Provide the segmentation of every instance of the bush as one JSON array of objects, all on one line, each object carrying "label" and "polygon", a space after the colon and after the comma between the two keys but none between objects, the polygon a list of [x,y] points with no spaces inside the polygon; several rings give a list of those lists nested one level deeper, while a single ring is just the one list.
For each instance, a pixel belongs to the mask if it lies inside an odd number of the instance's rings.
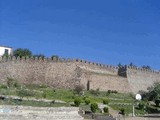
[{"label": "bush", "polygon": [[103,104],[109,104],[109,99],[103,99]]},{"label": "bush", "polygon": [[55,100],[53,100],[52,99],[51,104],[54,104],[55,102]]},{"label": "bush", "polygon": [[90,93],[97,96],[100,94],[99,88],[95,90],[91,90]]},{"label": "bush", "polygon": [[155,101],[156,107],[158,107],[160,103],[160,99],[156,99]]},{"label": "bush", "polygon": [[52,98],[54,96],[55,90],[53,89],[45,89],[43,92],[43,98]]},{"label": "bush", "polygon": [[88,98],[85,99],[85,103],[87,106],[90,102],[90,99]]},{"label": "bush", "polygon": [[78,94],[79,94],[83,91],[84,87],[83,85],[79,85],[75,86],[75,87],[74,91]]},{"label": "bush", "polygon": [[7,86],[10,87],[19,87],[18,83],[15,79],[11,78],[7,78]]},{"label": "bush", "polygon": [[108,90],[108,92],[107,90],[108,94],[113,93],[117,94],[119,92],[115,90]]},{"label": "bush", "polygon": [[33,97],[35,95],[33,91],[25,90],[26,89],[22,89],[17,91],[17,95],[21,97],[21,98],[26,97],[32,96]]},{"label": "bush", "polygon": [[7,89],[7,86],[2,84],[1,86],[0,84],[0,88],[3,89]]},{"label": "bush", "polygon": [[75,98],[74,102],[75,106],[79,107],[79,106],[81,103],[81,99],[79,98]]},{"label": "bush", "polygon": [[98,104],[96,103],[92,103],[90,107],[92,112],[95,113],[98,108]]},{"label": "bush", "polygon": [[143,102],[140,102],[138,106],[140,110],[143,110],[145,105],[144,104]]},{"label": "bush", "polygon": [[111,90],[108,90],[109,95],[111,92]]},{"label": "bush", "polygon": [[109,113],[109,111],[108,107],[104,107],[103,109],[104,113]]},{"label": "bush", "polygon": [[121,108],[120,111],[121,114],[124,115],[125,115],[125,109],[123,108]]},{"label": "bush", "polygon": [[117,94],[119,92],[115,90],[114,90],[111,92]]}]

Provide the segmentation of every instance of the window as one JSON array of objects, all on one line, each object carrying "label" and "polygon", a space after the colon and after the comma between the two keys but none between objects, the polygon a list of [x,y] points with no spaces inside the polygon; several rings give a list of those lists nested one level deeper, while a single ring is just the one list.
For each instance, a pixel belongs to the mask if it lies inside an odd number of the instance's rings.
[{"label": "window", "polygon": [[7,49],[6,48],[4,54],[7,55],[9,55],[9,50]]}]

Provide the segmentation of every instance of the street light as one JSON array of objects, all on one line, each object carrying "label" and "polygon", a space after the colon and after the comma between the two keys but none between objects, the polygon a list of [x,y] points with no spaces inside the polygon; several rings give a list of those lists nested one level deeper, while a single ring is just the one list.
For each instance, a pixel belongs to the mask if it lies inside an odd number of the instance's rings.
[{"label": "street light", "polygon": [[[132,108],[133,110],[132,115],[134,118],[135,114],[135,101],[133,101],[133,104]],[[136,94],[136,100],[141,100],[142,98],[140,94]]]}]

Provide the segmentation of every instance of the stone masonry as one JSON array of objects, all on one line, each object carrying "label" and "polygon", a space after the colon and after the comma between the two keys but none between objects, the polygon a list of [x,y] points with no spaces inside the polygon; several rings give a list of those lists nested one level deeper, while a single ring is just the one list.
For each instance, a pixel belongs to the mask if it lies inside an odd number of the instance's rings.
[{"label": "stone masonry", "polygon": [[140,90],[146,90],[147,87],[151,85],[155,82],[160,80],[160,74],[159,72],[140,70],[137,68],[128,68],[130,67],[124,68],[122,72],[126,72],[126,76],[119,76],[118,74],[119,68],[113,66],[100,64],[77,59],[60,59],[58,60],[46,58],[47,59],[37,58],[17,58],[13,57],[11,58],[7,58],[9,59],[4,58],[0,60],[0,80],[1,84],[5,84],[7,82],[7,78],[12,78],[16,80],[21,83],[29,84],[33,84],[46,85],[50,87],[57,88],[67,88],[72,89],[77,85],[83,85],[87,90],[91,89],[95,90],[98,89],[102,91],[112,90],[116,90],[119,92],[127,93],[130,92],[136,93]]}]

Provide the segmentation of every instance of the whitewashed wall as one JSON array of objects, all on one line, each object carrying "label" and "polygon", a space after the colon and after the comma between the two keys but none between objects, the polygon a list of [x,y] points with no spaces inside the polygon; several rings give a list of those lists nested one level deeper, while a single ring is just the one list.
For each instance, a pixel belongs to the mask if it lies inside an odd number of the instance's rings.
[{"label": "whitewashed wall", "polygon": [[0,56],[1,56],[5,53],[5,49],[8,49],[8,52],[10,56],[12,53],[12,48],[0,46]]}]

